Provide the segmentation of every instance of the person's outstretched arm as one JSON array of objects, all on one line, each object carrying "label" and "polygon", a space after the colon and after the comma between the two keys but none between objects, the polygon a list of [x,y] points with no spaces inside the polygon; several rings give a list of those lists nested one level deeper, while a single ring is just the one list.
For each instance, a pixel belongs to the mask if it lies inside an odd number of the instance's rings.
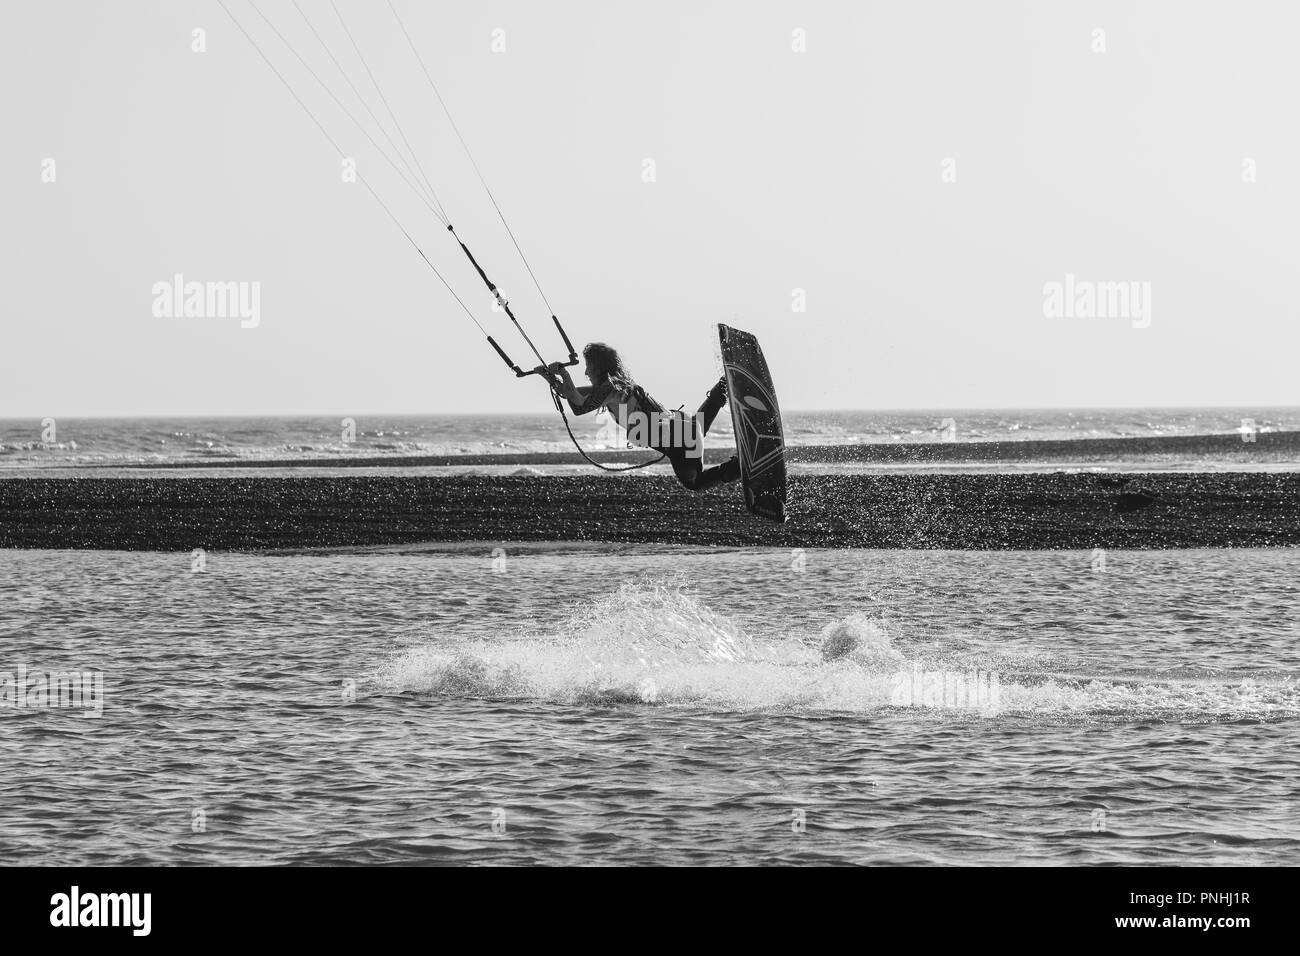
[{"label": "person's outstretched arm", "polygon": [[579,416],[587,414],[600,407],[612,389],[612,385],[607,384],[598,388],[588,386],[576,387],[573,382],[566,367],[557,363],[551,367],[557,374],[559,379],[556,383],[557,390],[561,396],[567,400],[573,413]]},{"label": "person's outstretched arm", "polygon": [[598,409],[608,393],[608,386],[596,389],[588,385],[574,386],[573,381],[564,365],[557,362],[546,367],[551,374],[551,388],[562,398],[569,403],[569,409],[576,415],[585,415]]}]

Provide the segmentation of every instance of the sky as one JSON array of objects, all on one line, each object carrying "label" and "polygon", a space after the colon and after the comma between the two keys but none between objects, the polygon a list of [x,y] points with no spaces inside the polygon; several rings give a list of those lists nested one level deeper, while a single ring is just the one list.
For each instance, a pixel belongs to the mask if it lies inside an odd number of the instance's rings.
[{"label": "sky", "polygon": [[[394,2],[546,295],[577,345],[599,339],[620,349],[637,379],[665,404],[698,403],[719,373],[715,323],[726,322],[759,336],[785,409],[1300,405],[1300,307],[1294,290],[1300,204],[1300,62],[1291,49],[1300,9],[1289,2],[753,2]],[[6,291],[0,340],[0,416],[546,412],[545,385],[509,374],[473,322],[362,183],[345,180],[340,154],[311,119],[316,117],[481,324],[523,365],[537,363],[439,221],[294,58],[298,51],[393,155],[291,0],[224,0],[305,103],[304,111],[215,0],[9,3],[0,35],[0,270]],[[549,361],[565,357],[544,305],[385,2],[335,0],[363,56],[358,59],[328,0],[298,3],[380,119],[387,115],[364,73],[368,64],[446,212]],[[230,316],[159,315],[157,285],[185,281],[258,285],[257,323]],[[1048,314],[1046,288],[1133,282],[1128,308]]]}]

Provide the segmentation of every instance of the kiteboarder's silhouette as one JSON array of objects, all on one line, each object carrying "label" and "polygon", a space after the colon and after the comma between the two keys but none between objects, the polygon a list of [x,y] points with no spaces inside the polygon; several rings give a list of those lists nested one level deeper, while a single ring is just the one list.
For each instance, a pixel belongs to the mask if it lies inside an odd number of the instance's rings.
[{"label": "kiteboarder's silhouette", "polygon": [[[590,343],[584,347],[585,374],[592,386],[576,387],[563,363],[549,365],[553,388],[567,400],[574,415],[584,415],[603,407],[626,427],[634,412],[649,419],[670,414],[633,380],[617,351],[604,343]],[[739,460],[734,456],[723,464],[704,469],[700,454],[691,454],[691,442],[651,442],[646,445],[665,455],[682,485],[695,492],[740,479]],[[701,434],[705,434],[727,400],[726,381],[724,375],[712,388],[694,417],[695,422]]]}]

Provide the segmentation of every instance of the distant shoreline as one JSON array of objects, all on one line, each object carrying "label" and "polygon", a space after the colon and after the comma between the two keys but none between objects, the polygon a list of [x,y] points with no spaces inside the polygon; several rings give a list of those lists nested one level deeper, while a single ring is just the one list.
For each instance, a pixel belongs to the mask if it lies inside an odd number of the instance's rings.
[{"label": "distant shoreline", "polygon": [[[787,447],[787,460],[795,464],[885,464],[894,465],[975,462],[1073,462],[1092,463],[1175,460],[1189,466],[1201,461],[1225,464],[1300,464],[1300,431],[1258,433],[1252,443],[1230,434],[1048,440],[899,443],[890,442],[794,446]],[[576,451],[568,452],[508,452],[487,454],[323,456],[318,458],[220,459],[189,458],[177,461],[88,464],[82,462],[24,467],[0,468],[0,478],[66,467],[91,470],[97,467],[140,470],[262,468],[296,469],[329,468],[400,468],[472,466],[581,465],[585,461]],[[593,460],[606,464],[628,464],[651,460],[657,455],[643,450],[587,452]],[[708,448],[703,455],[706,464],[722,462],[734,454],[734,447]]]}]

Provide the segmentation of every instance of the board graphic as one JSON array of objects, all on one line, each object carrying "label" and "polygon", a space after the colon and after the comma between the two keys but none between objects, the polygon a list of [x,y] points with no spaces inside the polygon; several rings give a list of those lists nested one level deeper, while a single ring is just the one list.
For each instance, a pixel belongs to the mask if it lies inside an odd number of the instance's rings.
[{"label": "board graphic", "polygon": [[750,333],[719,324],[721,351],[728,388],[728,404],[731,410],[746,506],[752,513],[784,523],[787,488],[783,430],[779,407],[768,367],[756,338]]}]

